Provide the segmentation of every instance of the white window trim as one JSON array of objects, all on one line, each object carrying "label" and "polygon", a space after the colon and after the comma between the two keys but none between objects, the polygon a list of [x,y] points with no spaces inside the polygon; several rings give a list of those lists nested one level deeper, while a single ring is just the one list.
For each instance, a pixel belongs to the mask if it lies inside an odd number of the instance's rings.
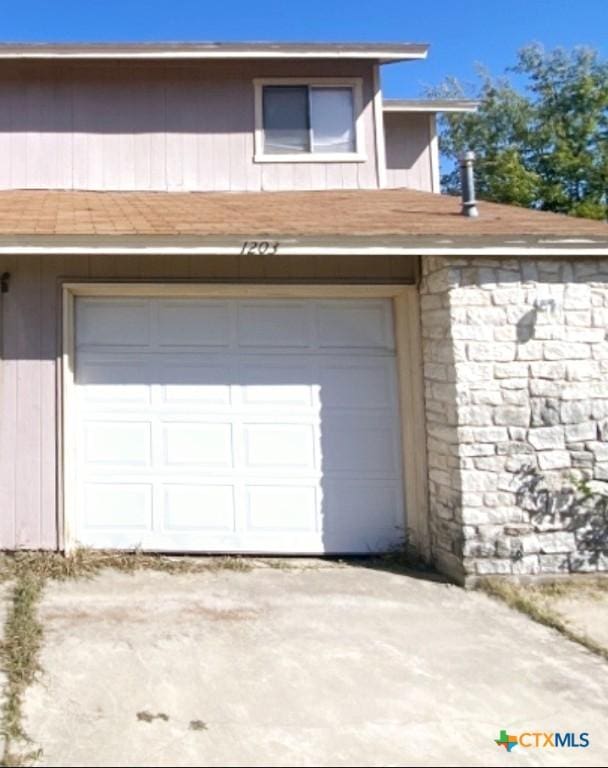
[{"label": "white window trim", "polygon": [[[254,145],[254,163],[331,163],[366,162],[367,158],[363,150],[365,145],[362,86],[362,78],[272,78],[254,79],[254,100],[255,122]],[[351,153],[302,153],[268,154],[264,153],[263,98],[263,87],[274,85],[287,85],[337,87],[351,87],[353,92],[353,104],[355,123],[355,135],[356,151]]]}]

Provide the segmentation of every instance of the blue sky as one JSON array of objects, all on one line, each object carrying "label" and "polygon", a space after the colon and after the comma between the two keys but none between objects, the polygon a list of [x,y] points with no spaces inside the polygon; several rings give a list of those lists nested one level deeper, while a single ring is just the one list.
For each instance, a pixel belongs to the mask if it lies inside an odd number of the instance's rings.
[{"label": "blue sky", "polygon": [[386,67],[383,76],[386,96],[420,96],[426,85],[433,85],[452,74],[469,81],[474,78],[475,62],[481,62],[497,74],[514,61],[516,50],[527,42],[540,41],[548,47],[586,44],[598,48],[605,57],[607,53],[608,0],[436,0],[427,2],[406,0],[342,0],[309,0],[305,3],[273,0],[206,1],[202,0],[24,0],[14,3],[1,2],[0,39],[7,41],[69,41],[168,40],[399,41],[430,42],[431,50],[427,61]]}]

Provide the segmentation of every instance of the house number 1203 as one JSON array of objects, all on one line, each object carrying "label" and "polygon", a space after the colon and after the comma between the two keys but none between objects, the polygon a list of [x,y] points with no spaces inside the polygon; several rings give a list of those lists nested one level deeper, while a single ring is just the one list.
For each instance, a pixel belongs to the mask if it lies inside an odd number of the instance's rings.
[{"label": "house number 1203", "polygon": [[241,251],[241,255],[276,255],[279,247],[279,242],[275,241],[244,241]]}]

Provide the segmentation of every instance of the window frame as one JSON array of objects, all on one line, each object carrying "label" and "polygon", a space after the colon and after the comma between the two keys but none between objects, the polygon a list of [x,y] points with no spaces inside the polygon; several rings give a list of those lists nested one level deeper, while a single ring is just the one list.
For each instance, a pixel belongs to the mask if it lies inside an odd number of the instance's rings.
[{"label": "window frame", "polygon": [[[319,77],[317,78],[266,78],[254,79],[254,103],[255,119],[254,142],[254,155],[253,159],[255,163],[331,163],[366,162],[367,158],[364,151],[364,139],[362,84],[362,78],[335,78]],[[353,110],[355,141],[355,152],[317,152],[312,151],[297,153],[265,153],[264,147],[263,100],[263,90],[265,86],[303,86],[304,87],[351,88],[353,97]]]}]

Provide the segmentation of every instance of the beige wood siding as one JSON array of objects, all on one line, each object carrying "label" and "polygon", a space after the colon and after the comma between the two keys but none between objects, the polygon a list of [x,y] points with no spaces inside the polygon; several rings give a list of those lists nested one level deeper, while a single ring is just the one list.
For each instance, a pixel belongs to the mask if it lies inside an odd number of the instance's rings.
[{"label": "beige wood siding", "polygon": [[[55,188],[100,190],[241,191],[377,187],[373,101],[373,64],[369,62],[247,62],[149,63],[3,63],[0,72],[0,188]],[[362,78],[365,162],[254,163],[254,77],[351,77]]]},{"label": "beige wood siding", "polygon": [[66,280],[196,280],[254,281],[327,282],[351,281],[377,283],[389,282],[412,283],[415,278],[415,260],[410,257],[378,256],[265,256],[209,256],[105,255],[87,256],[0,256],[0,272],[11,272],[10,292],[0,296],[2,317],[0,381],[0,548],[55,548],[60,542],[58,526],[58,457],[62,449],[58,444],[58,357],[61,353],[61,284]]},{"label": "beige wood siding", "polygon": [[387,188],[405,187],[425,191],[439,191],[433,189],[433,174],[431,144],[431,115],[423,113],[384,112],[384,118]]}]

